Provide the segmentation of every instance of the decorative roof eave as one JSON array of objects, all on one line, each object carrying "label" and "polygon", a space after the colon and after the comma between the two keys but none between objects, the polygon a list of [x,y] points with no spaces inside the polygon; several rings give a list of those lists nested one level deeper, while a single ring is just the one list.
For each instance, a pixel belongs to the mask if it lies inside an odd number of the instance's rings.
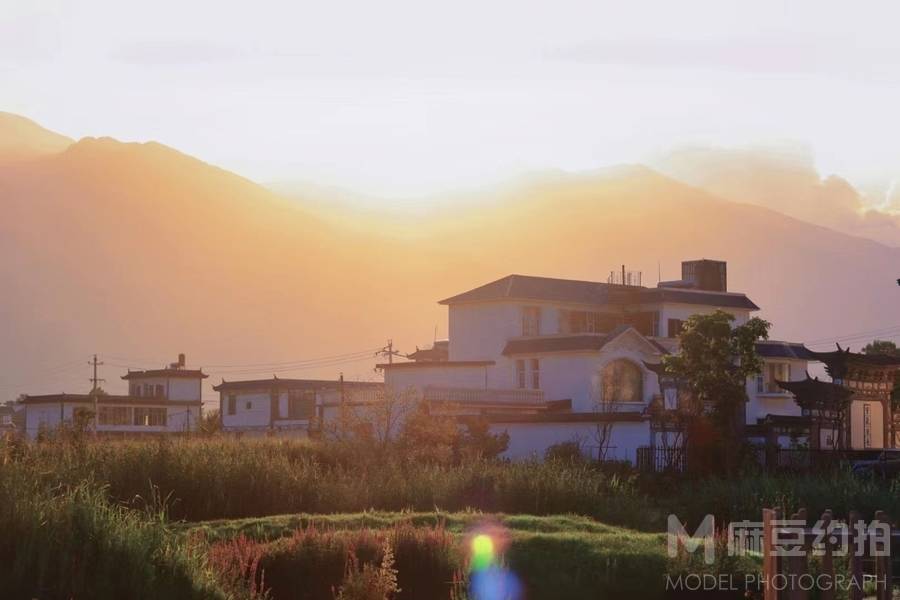
[{"label": "decorative roof eave", "polygon": [[809,351],[814,360],[822,362],[826,365],[826,370],[831,377],[837,379],[845,379],[849,366],[856,366],[866,368],[882,369],[895,371],[900,370],[900,357],[881,354],[853,353],[848,349],[844,349],[836,342],[836,351],[824,352]]},{"label": "decorative roof eave", "polygon": [[817,378],[811,378],[807,372],[805,380],[793,381],[782,381],[776,380],[776,384],[783,389],[790,392],[794,395],[796,403],[803,408],[831,408],[845,403],[853,396],[854,392],[838,384],[822,381]]}]

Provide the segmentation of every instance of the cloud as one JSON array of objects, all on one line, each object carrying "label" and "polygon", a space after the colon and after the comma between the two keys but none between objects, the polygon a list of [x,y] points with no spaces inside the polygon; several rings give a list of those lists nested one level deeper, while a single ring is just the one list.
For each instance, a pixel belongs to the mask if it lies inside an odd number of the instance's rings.
[{"label": "cloud", "polygon": [[239,60],[247,56],[247,52],[239,46],[199,40],[143,40],[145,41],[130,42],[119,46],[111,54],[112,59],[121,62],[134,65],[152,66],[159,65],[167,66],[201,64],[228,62]]},{"label": "cloud", "polygon": [[779,35],[757,37],[689,39],[664,38],[591,40],[549,52],[549,58],[582,63],[659,68],[698,68],[753,73],[800,74],[826,73],[857,76],[862,71],[890,75],[900,63],[896,50],[871,43],[867,45],[860,43],[859,39],[831,36],[808,37]]},{"label": "cloud", "polygon": [[871,191],[866,194],[841,177],[833,175],[824,177],[817,171],[810,151],[802,146],[781,145],[774,147],[748,147],[728,148],[699,146],[682,148],[651,158],[650,164],[665,174],[728,199],[763,206],[802,220],[846,233],[875,240],[893,246],[900,246],[900,215],[894,213],[889,206],[878,206],[871,202]]}]

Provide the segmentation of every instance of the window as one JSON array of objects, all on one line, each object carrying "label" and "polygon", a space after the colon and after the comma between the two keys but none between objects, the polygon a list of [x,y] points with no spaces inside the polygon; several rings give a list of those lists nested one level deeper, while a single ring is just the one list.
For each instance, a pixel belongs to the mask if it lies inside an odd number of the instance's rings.
[{"label": "window", "polygon": [[765,362],[762,373],[757,375],[756,382],[757,394],[785,394],[788,393],[778,385],[776,381],[789,381],[791,377],[790,363],[781,363]]},{"label": "window", "polygon": [[540,323],[541,311],[540,307],[530,306],[525,306],[522,310],[522,336],[536,336],[540,334]]},{"label": "window", "polygon": [[151,384],[144,384],[144,393],[143,395],[147,397],[153,397],[154,395],[154,386]]},{"label": "window", "polygon": [[667,337],[674,338],[679,336],[682,330],[684,321],[680,319],[668,319]]},{"label": "window", "polygon": [[516,384],[518,388],[522,389],[526,388],[526,369],[525,360],[519,358],[516,362]]},{"label": "window", "polygon": [[227,397],[227,415],[236,415],[236,395],[232,394]]},{"label": "window", "polygon": [[540,389],[540,359],[530,359],[531,375],[531,387],[536,390]]},{"label": "window", "polygon": [[288,419],[309,419],[315,416],[316,398],[314,390],[294,390],[289,393],[288,404]]},{"label": "window", "polygon": [[250,400],[246,401],[245,408],[247,410],[252,410],[252,401],[248,401]]},{"label": "window", "polygon": [[643,402],[643,373],[638,365],[628,360],[621,359],[612,361],[603,367],[601,373],[601,401],[606,402],[631,402]]},{"label": "window", "polygon": [[99,425],[112,425],[117,426],[126,425],[130,425],[132,420],[132,411],[131,407],[119,406],[100,406],[98,410],[99,414]]},{"label": "window", "polygon": [[566,310],[564,309],[559,311],[559,333],[602,333],[610,331],[616,327],[620,321],[619,316],[592,311]]},{"label": "window", "polygon": [[166,426],[166,408],[146,407],[136,407],[134,410],[134,419],[133,424],[136,426]]},{"label": "window", "polygon": [[164,386],[158,383],[155,387],[155,396],[161,398],[165,397]]}]

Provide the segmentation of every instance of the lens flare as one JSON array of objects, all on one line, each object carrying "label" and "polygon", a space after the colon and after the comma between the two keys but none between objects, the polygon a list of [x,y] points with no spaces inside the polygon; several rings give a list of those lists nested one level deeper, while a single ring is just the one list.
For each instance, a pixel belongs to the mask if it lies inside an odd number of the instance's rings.
[{"label": "lens flare", "polygon": [[504,548],[509,545],[509,535],[500,527],[489,527],[481,527],[481,532],[474,535],[470,538],[469,585],[469,592],[472,600],[519,600],[524,597],[522,584],[513,572],[505,568],[500,557]]},{"label": "lens flare", "polygon": [[483,571],[488,568],[494,563],[495,555],[495,548],[493,539],[488,534],[478,534],[472,539],[471,546],[472,553],[471,557],[470,566],[471,570],[476,572]]}]

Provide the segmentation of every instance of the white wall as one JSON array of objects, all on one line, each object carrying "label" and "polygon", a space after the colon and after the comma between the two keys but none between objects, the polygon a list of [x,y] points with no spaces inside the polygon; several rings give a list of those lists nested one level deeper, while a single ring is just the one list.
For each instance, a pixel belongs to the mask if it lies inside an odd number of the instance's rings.
[{"label": "white wall", "polygon": [[[30,404],[25,406],[25,423],[26,435],[31,439],[35,438],[42,428],[49,430],[59,427],[61,422],[60,411],[61,409],[59,404]],[[71,421],[73,407],[70,403],[62,406],[63,413],[62,420]]]},{"label": "white wall", "polygon": [[[475,304],[458,304],[449,306],[449,360],[454,361],[481,360],[493,360],[500,355],[507,341],[522,334],[522,318],[521,307],[527,304],[492,302]],[[541,327],[545,327],[545,320],[542,315]]]},{"label": "white wall", "polygon": [[129,390],[134,386],[139,385],[143,388],[144,385],[150,385],[154,386],[154,391],[156,385],[161,385],[169,400],[178,401],[201,401],[202,382],[202,378],[162,377],[149,377],[147,378],[138,378],[129,380]]},{"label": "white wall", "polygon": [[[220,392],[222,425],[224,429],[235,428],[261,428],[268,427],[270,423],[271,405],[271,397],[269,391],[252,390],[248,391],[237,391],[230,393]],[[234,415],[228,415],[228,398],[233,395],[236,399]],[[249,402],[250,408],[246,407]]]},{"label": "white wall", "polygon": [[447,387],[477,388],[481,389],[492,387],[491,367],[480,366],[451,367],[434,362],[434,366],[397,367],[385,369],[385,387],[397,393],[410,389],[421,391],[427,385]]},{"label": "white wall", "polygon": [[[496,423],[491,425],[491,432],[497,434],[506,431],[510,437],[509,446],[503,456],[515,460],[520,460],[534,457],[543,458],[546,451],[552,445],[581,439],[588,452],[593,451],[595,457],[597,449],[589,447],[597,445],[595,434],[597,428],[595,423]],[[620,422],[613,425],[607,458],[636,462],[636,449],[641,446],[647,446],[650,442],[650,430],[648,421],[640,422]]]},{"label": "white wall", "polygon": [[870,441],[869,448],[884,448],[884,422],[883,407],[881,402],[873,401],[854,400],[851,404],[850,418],[851,436],[851,449],[865,449],[864,415],[866,404],[870,407]]},{"label": "white wall", "polygon": [[[746,408],[746,423],[755,424],[757,420],[769,414],[777,415],[798,416],[802,414],[802,409],[795,401],[793,395],[787,391],[777,394],[761,394],[757,392],[757,381],[755,375],[747,379],[746,390],[749,399]],[[763,360],[764,373],[767,364],[790,364],[790,381],[799,381],[805,379],[809,361],[777,358]]]},{"label": "white wall", "polygon": [[[167,406],[167,423],[166,430],[172,432],[197,431],[201,415],[201,406]],[[144,430],[149,429],[146,427],[142,427],[138,430]]]},{"label": "white wall", "polygon": [[[139,407],[158,408],[165,408],[167,412],[166,426],[106,425],[98,424],[97,428],[98,432],[174,432],[193,431],[197,429],[201,415],[201,406],[167,406],[163,404],[143,404]],[[93,411],[93,404],[80,402],[75,403],[67,402],[62,405],[62,421],[60,417],[60,403],[36,404],[29,404],[25,406],[25,432],[29,438],[34,439],[42,428],[48,431],[56,430],[62,422],[70,426],[73,421],[74,412],[76,408],[82,408]],[[102,403],[101,406],[128,406],[133,409],[135,405]]]}]

